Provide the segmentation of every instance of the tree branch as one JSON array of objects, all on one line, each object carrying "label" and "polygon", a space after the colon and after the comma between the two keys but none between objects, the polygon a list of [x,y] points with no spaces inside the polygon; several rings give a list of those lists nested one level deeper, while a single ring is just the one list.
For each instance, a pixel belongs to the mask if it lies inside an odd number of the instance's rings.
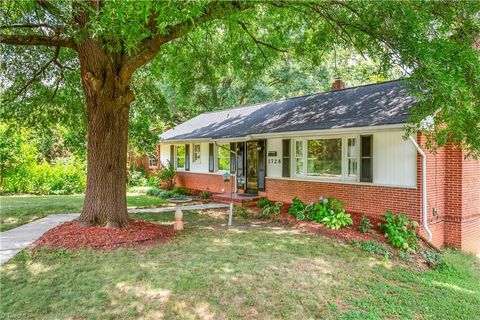
[{"label": "tree branch", "polygon": [[61,11],[54,5],[49,1],[47,0],[34,0],[35,3],[47,12],[52,16],[62,21],[67,21],[67,19],[63,16]]},{"label": "tree branch", "polygon": [[240,21],[238,21],[238,22],[242,28],[252,39],[257,45],[262,45],[267,47],[273,50],[285,53],[288,51],[286,50],[277,48],[271,44],[265,42],[261,40],[259,40],[249,31],[244,22]]},{"label": "tree branch", "polygon": [[0,35],[0,43],[14,45],[38,45],[60,47],[65,47],[73,49],[76,49],[76,45],[73,39],[57,36],[32,35]]},{"label": "tree branch", "polygon": [[209,5],[200,16],[187,20],[166,28],[166,33],[161,35],[157,34],[157,26],[153,19],[150,19],[150,25],[152,33],[155,34],[153,37],[145,39],[140,43],[138,53],[132,55],[128,55],[124,57],[121,70],[119,74],[120,78],[125,81],[130,78],[134,71],[154,58],[159,51],[162,45],[187,34],[190,29],[209,21],[221,18],[227,15],[226,11],[231,10],[234,12],[245,10],[254,6],[250,3],[224,2],[216,0]]},{"label": "tree branch", "polygon": [[60,33],[65,32],[65,27],[58,25],[52,25],[41,23],[37,24],[33,24],[28,23],[24,24],[20,24],[4,25],[0,26],[0,29],[5,29],[24,28],[46,28],[50,29],[56,33]]},{"label": "tree branch", "polygon": [[23,94],[33,82],[35,82],[40,75],[45,72],[45,71],[50,65],[56,61],[59,55],[60,51],[60,47],[56,47],[53,57],[44,65],[37,71],[33,74],[32,78],[22,87],[21,87],[16,96],[19,96]]}]

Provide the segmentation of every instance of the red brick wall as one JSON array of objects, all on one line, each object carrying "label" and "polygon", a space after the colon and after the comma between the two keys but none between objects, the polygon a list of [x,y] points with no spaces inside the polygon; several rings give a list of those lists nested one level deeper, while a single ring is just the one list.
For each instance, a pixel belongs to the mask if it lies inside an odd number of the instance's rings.
[{"label": "red brick wall", "polygon": [[445,175],[444,204],[445,208],[444,223],[445,245],[453,246],[469,252],[480,253],[480,162],[470,159],[465,159],[465,152],[453,145],[449,145],[444,148],[445,152]]},{"label": "red brick wall", "polygon": [[[428,152],[425,147],[426,138],[420,134],[417,136],[417,142],[424,150],[426,155],[427,161],[427,219],[429,227],[432,232],[432,243],[439,247],[443,246],[445,239],[444,226],[445,204],[445,167],[446,153],[444,148],[440,148],[434,153]],[[418,155],[417,160],[421,163],[417,166],[421,169],[417,171],[417,183],[418,184],[420,196],[422,192],[421,185],[422,181],[421,160],[421,156]],[[427,236],[426,232],[422,228],[421,233],[425,237]],[[434,211],[436,208],[436,214]]]},{"label": "red brick wall", "polygon": [[461,226],[461,245],[459,246],[462,250],[478,254],[480,253],[480,218],[477,214],[477,217],[463,222]]},{"label": "red brick wall", "polygon": [[387,210],[406,213],[416,220],[420,222],[421,213],[419,203],[419,192],[415,189],[372,186],[360,184],[353,184],[331,183],[312,181],[286,179],[266,178],[266,194],[268,198],[274,201],[282,201],[286,203],[291,203],[294,196],[307,203],[317,201],[320,196],[327,197],[332,196],[343,201],[347,211],[371,215],[378,215],[382,214]]},{"label": "red brick wall", "polygon": [[[229,192],[234,189],[233,178],[228,182],[223,182],[223,175],[219,174],[209,173],[197,173],[187,172],[181,171],[183,172],[177,172],[177,185],[194,190],[203,191],[208,190],[209,192],[216,193]],[[224,189],[224,191],[221,190]]]}]

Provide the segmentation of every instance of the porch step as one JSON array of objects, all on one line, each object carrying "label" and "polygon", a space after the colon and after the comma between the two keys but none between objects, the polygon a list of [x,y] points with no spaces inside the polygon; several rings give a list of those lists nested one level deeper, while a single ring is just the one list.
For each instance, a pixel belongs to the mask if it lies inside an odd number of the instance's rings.
[{"label": "porch step", "polygon": [[263,196],[246,194],[236,194],[224,193],[220,193],[218,194],[213,194],[211,197],[212,200],[217,202],[228,203],[232,202],[236,204],[238,204],[242,206],[250,206],[255,205],[258,200],[264,197]]}]

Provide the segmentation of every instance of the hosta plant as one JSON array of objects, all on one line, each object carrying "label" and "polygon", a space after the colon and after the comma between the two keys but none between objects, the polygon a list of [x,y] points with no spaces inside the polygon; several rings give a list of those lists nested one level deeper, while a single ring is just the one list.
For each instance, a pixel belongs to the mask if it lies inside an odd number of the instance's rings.
[{"label": "hosta plant", "polygon": [[262,212],[262,216],[266,218],[271,217],[273,214],[273,219],[276,220],[279,213],[280,214],[281,213],[281,209],[279,209],[283,206],[283,202],[278,201],[273,204],[271,204],[271,203],[265,206]]},{"label": "hosta plant", "polygon": [[349,226],[353,224],[353,222],[351,216],[343,210],[338,212],[334,212],[332,209],[327,216],[326,216],[322,219],[322,223],[327,227],[331,229],[337,229]]}]

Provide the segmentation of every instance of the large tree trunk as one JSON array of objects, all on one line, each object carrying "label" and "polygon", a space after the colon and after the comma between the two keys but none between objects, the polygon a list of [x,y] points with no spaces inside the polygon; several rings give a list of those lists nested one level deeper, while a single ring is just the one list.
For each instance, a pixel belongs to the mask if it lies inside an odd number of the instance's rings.
[{"label": "large tree trunk", "polygon": [[128,219],[126,198],[127,160],[128,112],[128,107],[118,106],[117,102],[106,99],[105,100],[87,101],[88,105],[88,151],[87,184],[84,206],[79,220],[85,224],[107,224],[107,226],[118,227],[128,224]]},{"label": "large tree trunk", "polygon": [[105,225],[109,227],[122,227],[129,223],[126,198],[128,130],[129,108],[134,96],[129,87],[129,79],[123,81],[118,77],[119,64],[115,56],[105,54],[97,45],[88,42],[79,52],[82,81],[86,98],[87,108],[88,134],[87,184],[83,208],[79,220],[82,225]]}]

